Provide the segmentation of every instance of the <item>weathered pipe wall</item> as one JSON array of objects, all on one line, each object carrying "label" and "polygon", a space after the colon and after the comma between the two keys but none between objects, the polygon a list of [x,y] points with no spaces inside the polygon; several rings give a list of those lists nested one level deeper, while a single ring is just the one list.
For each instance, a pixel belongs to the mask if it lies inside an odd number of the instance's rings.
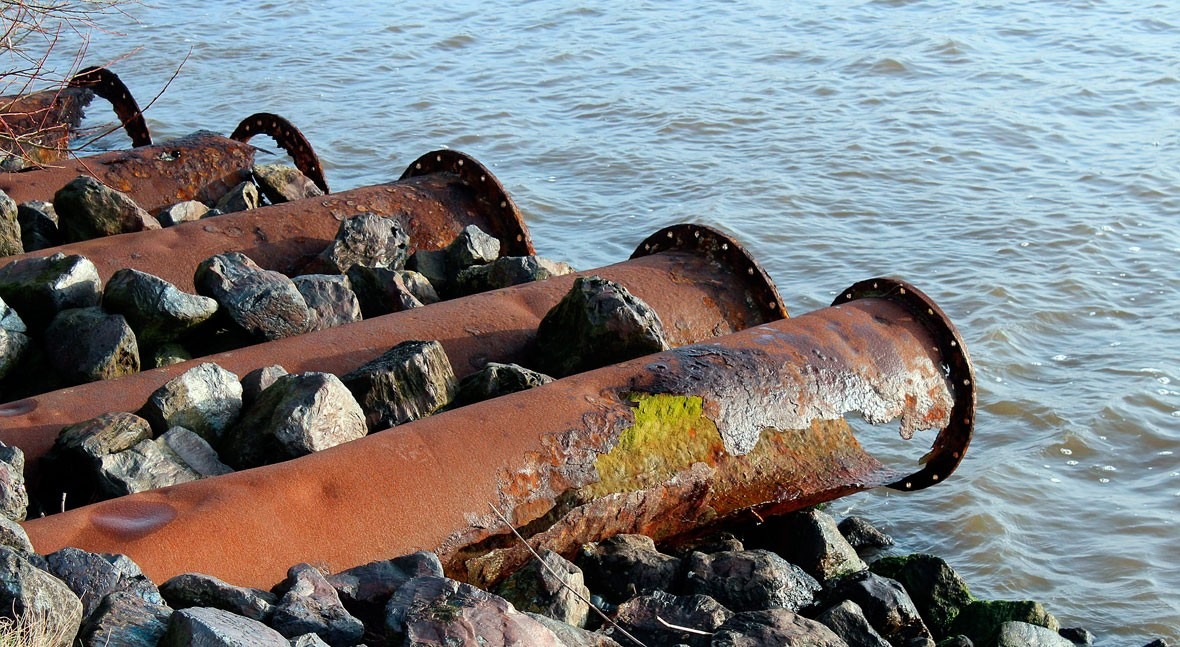
[{"label": "weathered pipe wall", "polygon": [[[436,550],[450,574],[485,584],[525,559],[490,506],[495,505],[535,543],[568,555],[583,542],[623,532],[642,532],[660,540],[746,514],[783,512],[882,484],[913,490],[945,479],[960,461],[970,439],[975,393],[970,364],[957,332],[933,303],[905,283],[880,279],[852,286],[834,307],[567,378],[533,389],[432,416],[292,461],[113,500],[25,523],[34,546],[44,553],[65,546],[128,554],[156,581],[184,572],[204,572],[237,584],[269,588],[291,564],[308,560],[336,570],[421,549]],[[912,475],[896,475],[863,451],[845,424],[827,423],[848,411],[860,411],[871,423],[900,418],[903,432],[942,426],[925,467]]]}]

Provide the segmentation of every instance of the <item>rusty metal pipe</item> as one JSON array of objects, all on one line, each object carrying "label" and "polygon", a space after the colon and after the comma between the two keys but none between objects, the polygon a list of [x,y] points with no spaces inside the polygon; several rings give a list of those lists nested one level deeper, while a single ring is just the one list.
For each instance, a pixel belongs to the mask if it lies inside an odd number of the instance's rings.
[{"label": "rusty metal pipe", "polygon": [[27,476],[33,486],[39,481],[39,461],[63,427],[112,411],[137,411],[152,392],[177,375],[201,363],[212,362],[239,375],[264,366],[280,364],[290,372],[321,371],[342,375],[366,363],[400,342],[415,339],[440,339],[457,374],[463,376],[490,362],[525,362],[541,318],[564,296],[577,276],[597,275],[618,282],[645,301],[659,314],[671,345],[685,345],[787,316],[771,280],[737,242],[712,227],[681,225],[662,229],[641,244],[632,260],[594,270],[432,304],[427,307],[390,314],[338,327],[213,355],[104,382],[94,382],[0,405],[0,441],[24,450]]},{"label": "rusty metal pipe", "polygon": [[[84,255],[95,263],[103,281],[120,268],[132,268],[164,278],[184,290],[193,291],[193,272],[200,262],[213,255],[230,251],[241,251],[264,268],[291,274],[320,252],[334,239],[341,221],[364,211],[400,220],[411,241],[411,249],[439,249],[450,243],[467,225],[475,224],[501,241],[501,255],[527,255],[533,253],[532,241],[517,207],[491,172],[467,155],[453,151],[438,151],[426,154],[410,165],[399,181],[184,223],[173,227],[107,237],[59,246],[10,259],[59,253]],[[0,189],[5,178],[0,175]]]},{"label": "rusty metal pipe", "polygon": [[[289,564],[310,560],[335,570],[420,549],[436,550],[451,575],[479,583],[492,582],[525,558],[491,508],[496,505],[532,543],[569,554],[583,542],[625,532],[641,532],[661,540],[747,514],[783,512],[882,484],[913,490],[945,479],[960,461],[970,439],[974,413],[974,382],[969,359],[954,327],[930,300],[904,282],[878,278],[852,287],[830,308],[563,379],[541,387],[439,414],[296,460],[100,503],[24,524],[35,547],[45,553],[71,544],[88,550],[127,553],[155,580],[188,571],[204,572],[238,584],[266,587],[281,579]],[[900,477],[864,451],[838,416],[856,410],[875,423],[900,416],[904,431],[941,426],[925,468]]]}]

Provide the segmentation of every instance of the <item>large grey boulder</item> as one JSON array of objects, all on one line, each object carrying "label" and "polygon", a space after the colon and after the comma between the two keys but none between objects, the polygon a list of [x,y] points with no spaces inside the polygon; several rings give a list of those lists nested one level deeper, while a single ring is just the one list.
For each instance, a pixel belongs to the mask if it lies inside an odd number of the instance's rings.
[{"label": "large grey boulder", "polygon": [[287,578],[275,587],[275,593],[281,595],[268,624],[287,637],[292,638],[308,633],[314,633],[330,645],[337,646],[354,645],[364,633],[364,627],[360,620],[348,613],[340,600],[338,593],[316,568],[307,564],[298,564],[289,568]]},{"label": "large grey boulder", "polygon": [[681,567],[681,559],[658,552],[652,539],[643,535],[623,534],[583,545],[575,562],[583,571],[586,583],[592,592],[614,602],[620,602],[635,596],[671,588],[678,578]]},{"label": "large grey boulder", "polygon": [[29,501],[25,483],[24,472],[25,460],[23,451],[18,447],[5,445],[0,442],[0,516],[15,521],[24,521]]},{"label": "large grey boulder", "polygon": [[434,288],[422,274],[413,271],[389,268],[375,268],[356,265],[347,270],[348,280],[356,295],[365,318],[371,318],[395,312],[408,310],[437,302],[439,298]]},{"label": "large grey boulder", "polygon": [[856,516],[850,516],[838,523],[838,529],[852,547],[858,550],[883,548],[894,544],[893,539],[864,518]]},{"label": "large grey boulder", "polygon": [[974,600],[964,580],[943,560],[937,556],[924,554],[915,554],[907,556],[892,556],[879,559],[872,564],[871,569],[875,574],[897,581],[903,586],[929,629],[937,636],[950,635],[952,623],[962,610]]},{"label": "large grey boulder", "polygon": [[228,190],[217,202],[214,209],[222,214],[243,211],[258,208],[261,203],[261,196],[257,186],[252,181],[245,181]]},{"label": "large grey boulder", "polygon": [[223,460],[230,465],[240,469],[284,461],[363,437],[367,432],[363,410],[338,377],[328,373],[309,372],[282,376],[260,394],[253,404],[245,411],[237,424],[225,433],[220,449]]},{"label": "large grey boulder", "polygon": [[566,647],[620,647],[624,645],[633,645],[632,641],[626,640],[621,643],[604,634],[588,630],[559,621],[540,614],[524,611],[526,615],[532,618],[551,631],[557,638],[560,644]]},{"label": "large grey boulder", "polygon": [[328,274],[346,274],[352,266],[397,269],[404,267],[410,241],[399,220],[365,212],[342,221],[334,240],[309,267],[309,271]]},{"label": "large grey boulder", "polygon": [[83,619],[88,618],[98,607],[104,597],[116,591],[125,591],[156,605],[165,605],[157,588],[142,572],[136,563],[125,555],[94,553],[72,547],[66,547],[46,556],[48,571],[66,584],[83,602]]},{"label": "large grey boulder", "polygon": [[187,293],[161,278],[131,268],[123,268],[116,271],[107,282],[103,296],[103,307],[109,312],[123,315],[135,333],[139,344],[154,346],[178,339],[213,316],[217,310],[217,302],[211,298]]},{"label": "large grey boulder", "polygon": [[50,248],[63,243],[58,225],[58,218],[52,203],[41,201],[30,201],[18,205],[17,217],[21,230],[21,238],[24,250],[28,252]]},{"label": "large grey boulder", "polygon": [[251,588],[234,586],[212,576],[193,573],[187,573],[172,577],[160,585],[159,589],[162,596],[173,609],[181,609],[196,607],[207,607],[225,610],[257,621],[268,622],[274,611],[274,606],[278,601],[278,597],[271,592]]},{"label": "large grey boulder", "polygon": [[295,167],[283,164],[255,164],[251,170],[253,176],[262,192],[272,205],[311,197],[323,196],[324,192],[318,186]]},{"label": "large grey boulder", "polygon": [[694,552],[685,560],[685,586],[687,591],[711,596],[733,611],[751,611],[778,608],[796,611],[812,603],[821,587],[818,582],[800,568],[770,551],[755,549],[740,551],[726,551],[710,554]]},{"label": "large grey boulder", "polygon": [[25,251],[22,240],[22,232],[18,217],[18,208],[16,202],[0,189],[0,257],[20,254]]},{"label": "large grey boulder", "polygon": [[546,279],[573,273],[575,269],[567,263],[554,261],[538,256],[525,256],[523,257],[503,257],[485,265],[476,265],[460,270],[450,282],[450,294],[457,296],[467,295]]},{"label": "large grey boulder", "polygon": [[[635,597],[619,605],[615,618],[616,624],[649,647],[684,645],[691,647],[708,647],[714,632],[735,614],[716,600],[706,595],[693,595],[677,596],[660,590],[649,594]],[[606,632],[617,640],[624,640],[622,633],[613,628]],[[688,632],[672,628],[667,625],[693,629],[704,633]]]},{"label": "large grey boulder", "polygon": [[751,545],[772,550],[790,562],[800,567],[821,582],[862,571],[869,568],[840,532],[834,518],[820,510],[812,509],[770,519],[758,529],[756,542],[746,541]]},{"label": "large grey boulder", "polygon": [[416,577],[428,576],[443,577],[443,568],[436,554],[427,550],[387,560],[381,560],[344,570],[338,573],[327,575],[326,580],[336,589],[345,608],[367,625],[382,626],[385,606],[392,594],[406,582]]},{"label": "large grey boulder", "polygon": [[148,601],[128,591],[117,591],[107,595],[81,627],[79,638],[83,647],[155,647],[165,634],[173,610],[166,606]]},{"label": "large grey boulder", "polygon": [[289,373],[281,365],[277,364],[254,369],[241,378],[242,390],[242,401],[244,407],[250,407],[261,392],[270,386],[281,377]]},{"label": "large grey boulder", "polygon": [[210,207],[199,201],[190,200],[177,203],[165,208],[156,216],[162,227],[169,227],[186,222],[198,220],[206,216],[210,211]]},{"label": "large grey boulder", "polygon": [[352,289],[348,278],[340,275],[311,274],[293,277],[292,280],[307,304],[309,311],[309,331],[321,330],[361,320],[362,312],[357,296]]},{"label": "large grey boulder", "polygon": [[198,293],[214,298],[236,326],[254,338],[268,341],[300,334],[308,330],[309,316],[306,302],[293,282],[281,273],[263,269],[246,256],[237,251],[213,256],[200,263],[193,278]]},{"label": "large grey boulder", "polygon": [[[515,645],[529,645],[533,647],[558,647],[562,645],[552,631],[533,618],[516,610],[511,604],[502,598],[469,585],[446,578],[428,577],[411,579],[395,593],[386,607],[385,626],[391,644],[400,639],[407,645],[423,644],[504,646]],[[480,642],[473,642],[478,635]]]},{"label": "large grey boulder", "polygon": [[856,603],[877,632],[893,645],[931,636],[911,598],[899,582],[867,571],[841,579],[832,584],[831,599],[847,599]]},{"label": "large grey boulder", "polygon": [[110,235],[162,228],[159,223],[128,196],[103,184],[94,178],[87,176],[80,176],[55,193],[53,203],[59,218],[59,227],[66,242],[81,241]]},{"label": "large grey boulder", "polygon": [[446,406],[453,400],[457,389],[457,384],[451,364],[441,343],[434,341],[407,340],[398,344],[375,359],[341,378],[364,410],[369,431],[378,431],[427,416]]},{"label": "large grey boulder", "polygon": [[826,626],[852,647],[889,647],[890,643],[877,633],[864,615],[859,605],[849,600],[844,600],[837,604],[823,611],[815,619]]},{"label": "large grey boulder", "polygon": [[27,328],[17,312],[0,298],[0,379],[2,379],[14,369],[20,362],[30,342],[27,332]]},{"label": "large grey boulder", "polygon": [[43,483],[42,490],[50,489],[44,497],[51,501],[63,496],[67,505],[74,507],[88,503],[96,499],[96,493],[101,490],[99,479],[104,458],[111,454],[127,450],[141,442],[152,439],[152,429],[147,421],[131,413],[112,412],[65,427],[59,434],[52,447],[43,460],[44,472],[56,476],[51,487]]},{"label": "large grey boulder", "polygon": [[98,307],[66,309],[58,313],[45,330],[45,349],[52,366],[68,382],[75,384],[111,379],[136,373],[140,370],[139,347],[134,333],[122,315],[108,313]]},{"label": "large grey boulder", "polygon": [[35,551],[26,532],[20,524],[6,517],[0,517],[0,546],[6,546],[21,553],[29,554]]},{"label": "large grey boulder", "polygon": [[243,387],[237,376],[214,363],[206,362],[192,368],[173,378],[152,393],[139,413],[150,422],[156,433],[162,433],[168,429],[179,426],[191,430],[213,444],[217,444],[228,427],[237,421],[243,404]]},{"label": "large grey boulder", "polygon": [[229,473],[233,470],[221,462],[212,447],[199,435],[182,427],[175,427],[155,439],[144,440],[131,448],[102,458],[99,479],[101,490],[114,497],[145,491]]},{"label": "large grey boulder", "polygon": [[760,647],[774,645],[795,645],[811,647],[848,647],[846,643],[821,623],[800,616],[786,609],[777,609],[744,612],[736,614],[720,627],[714,636],[710,647]]},{"label": "large grey boulder", "polygon": [[201,607],[195,607],[175,611],[170,618],[168,628],[158,647],[291,647],[286,637],[262,623],[224,610]]},{"label": "large grey boulder", "polygon": [[495,261],[499,256],[501,244],[499,240],[483,231],[476,225],[468,225],[460,233],[446,248],[447,263],[452,272],[456,273],[471,266],[482,265]]},{"label": "large grey boulder", "polygon": [[494,592],[511,602],[518,610],[540,614],[577,627],[585,626],[590,610],[589,605],[590,591],[586,585],[582,570],[553,551],[543,548],[540,553],[541,561],[533,560],[515,572],[496,587]]},{"label": "large grey boulder", "polygon": [[460,380],[453,405],[461,406],[536,387],[554,381],[551,377],[515,364],[507,363],[488,362],[484,367]]},{"label": "large grey boulder", "polygon": [[66,255],[59,253],[44,257],[22,258],[0,267],[0,297],[19,313],[25,324],[32,330],[43,329],[60,311],[71,308],[80,308],[98,305],[101,294],[101,282],[96,266],[89,260],[79,255]]},{"label": "large grey boulder", "polygon": [[1010,621],[1002,623],[996,637],[996,647],[1074,647],[1074,643],[1058,634],[1058,632],[1045,627],[1018,621]]},{"label": "large grey boulder", "polygon": [[82,621],[83,606],[77,595],[60,579],[34,566],[19,553],[7,547],[0,546],[0,617],[37,626],[47,635],[46,647],[69,647],[73,642]]}]

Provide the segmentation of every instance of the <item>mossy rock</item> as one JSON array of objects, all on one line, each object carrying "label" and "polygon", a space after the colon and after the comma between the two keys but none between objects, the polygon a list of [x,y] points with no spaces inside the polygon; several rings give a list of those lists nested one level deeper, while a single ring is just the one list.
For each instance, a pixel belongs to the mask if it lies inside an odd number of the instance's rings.
[{"label": "mossy rock", "polygon": [[962,634],[968,637],[977,647],[990,647],[994,645],[1001,625],[1009,621],[1017,621],[1045,627],[1053,631],[1058,631],[1060,626],[1056,618],[1046,611],[1039,602],[1029,601],[990,601],[976,600],[963,608],[951,624],[950,635]]},{"label": "mossy rock", "polygon": [[951,625],[962,609],[975,601],[961,577],[941,558],[926,554],[913,554],[908,556],[897,556],[885,557],[876,561],[870,566],[870,570],[877,574],[900,582],[909,594],[927,626],[937,639],[952,635]]}]

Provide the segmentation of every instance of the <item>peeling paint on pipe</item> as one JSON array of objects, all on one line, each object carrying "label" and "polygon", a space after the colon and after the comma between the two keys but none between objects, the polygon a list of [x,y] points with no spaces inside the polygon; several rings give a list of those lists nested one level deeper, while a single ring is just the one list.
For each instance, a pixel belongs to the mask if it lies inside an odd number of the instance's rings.
[{"label": "peeling paint on pipe", "polygon": [[[45,553],[70,544],[94,551],[127,553],[157,581],[188,570],[211,574],[237,584],[266,587],[279,580],[290,564],[308,560],[336,570],[421,549],[436,550],[450,575],[481,584],[495,581],[527,558],[490,508],[495,504],[531,542],[568,555],[584,542],[626,532],[641,532],[661,541],[749,514],[781,513],[879,485],[915,490],[946,479],[964,456],[974,421],[975,383],[966,350],[952,324],[930,299],[900,280],[874,279],[849,288],[833,307],[563,379],[544,386],[439,414],[296,460],[109,501],[24,524],[35,547]],[[925,466],[911,474],[897,474],[866,453],[837,415],[859,409],[875,419],[900,418],[906,429],[940,428]]]}]

